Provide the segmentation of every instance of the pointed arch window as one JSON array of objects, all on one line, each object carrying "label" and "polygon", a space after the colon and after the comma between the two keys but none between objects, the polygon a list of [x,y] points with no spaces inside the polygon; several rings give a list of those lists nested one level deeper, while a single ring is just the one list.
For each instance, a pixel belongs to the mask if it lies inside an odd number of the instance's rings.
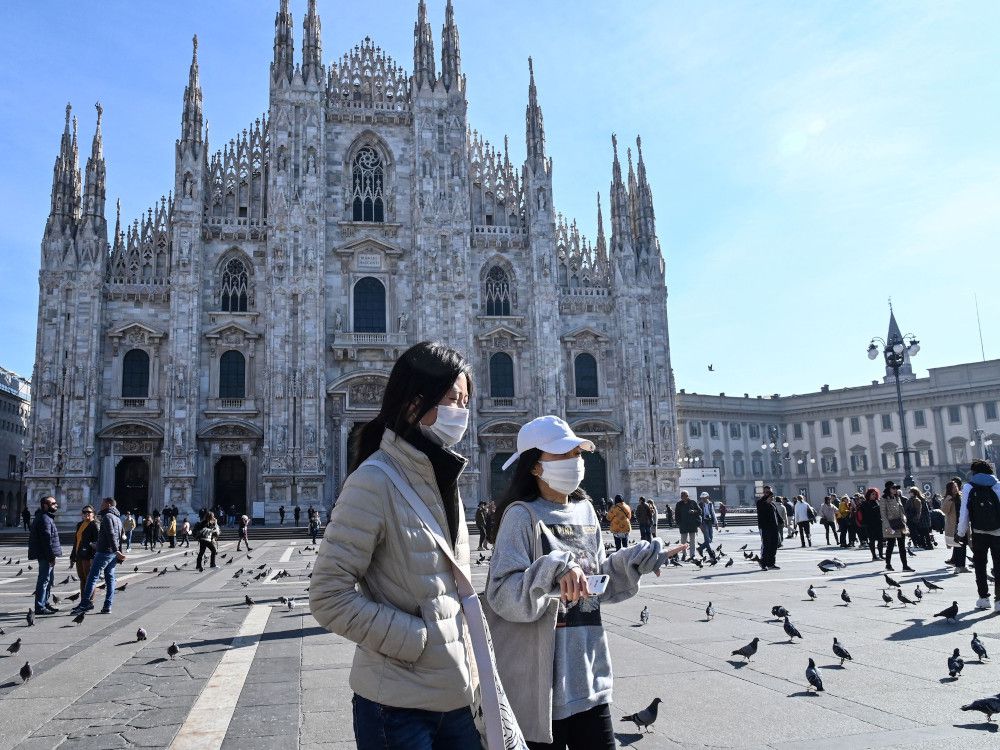
[{"label": "pointed arch window", "polygon": [[499,352],[492,355],[490,359],[490,394],[492,398],[513,398],[515,394],[514,389],[514,378],[513,361],[509,353]]},{"label": "pointed arch window", "polygon": [[241,399],[246,397],[246,381],[245,376],[246,366],[245,357],[241,352],[234,350],[224,352],[220,360],[219,383],[219,399]]},{"label": "pointed arch window", "polygon": [[149,390],[149,380],[150,362],[148,353],[141,349],[132,349],[125,354],[122,367],[122,398],[147,398]]},{"label": "pointed arch window", "polygon": [[381,157],[373,147],[365,146],[356,154],[352,167],[352,177],[353,221],[360,221],[381,223],[385,222],[384,185],[385,170]]},{"label": "pointed arch window", "polygon": [[510,280],[508,275],[500,266],[492,266],[487,274],[484,292],[484,304],[487,316],[511,316],[511,297]]},{"label": "pointed arch window", "polygon": [[583,353],[576,356],[574,364],[575,388],[576,397],[598,397],[598,377],[596,360],[590,353]]},{"label": "pointed arch window", "polygon": [[386,293],[384,285],[377,279],[372,277],[365,277],[358,281],[354,288],[354,332],[371,333],[386,333]]},{"label": "pointed arch window", "polygon": [[221,283],[221,310],[228,312],[247,312],[250,303],[249,280],[249,271],[246,263],[241,258],[232,258],[226,262],[223,271]]}]

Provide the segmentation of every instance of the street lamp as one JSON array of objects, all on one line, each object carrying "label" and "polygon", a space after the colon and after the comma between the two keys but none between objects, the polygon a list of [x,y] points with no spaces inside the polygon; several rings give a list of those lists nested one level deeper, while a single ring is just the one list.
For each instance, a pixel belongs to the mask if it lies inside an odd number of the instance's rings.
[{"label": "street lamp", "polygon": [[982,428],[975,428],[973,432],[975,439],[971,440],[969,444],[972,447],[979,445],[981,449],[980,452],[984,460],[989,460],[991,452],[990,448],[993,444],[993,440],[985,437],[986,433]]},{"label": "street lamp", "polygon": [[877,359],[881,351],[887,366],[892,370],[894,376],[897,398],[897,404],[900,425],[905,478],[903,483],[905,487],[913,487],[915,483],[912,473],[905,419],[899,375],[900,370],[906,362],[908,357],[915,356],[920,350],[919,342],[911,333],[904,336],[900,335],[894,325],[888,341],[878,337],[872,339],[867,350],[868,357],[871,361]]}]

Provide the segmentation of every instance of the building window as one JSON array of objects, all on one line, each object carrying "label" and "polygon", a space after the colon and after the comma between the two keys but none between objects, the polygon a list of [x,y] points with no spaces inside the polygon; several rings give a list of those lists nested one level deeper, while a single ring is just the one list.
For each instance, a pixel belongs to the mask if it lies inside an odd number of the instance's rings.
[{"label": "building window", "polygon": [[808,468],[805,456],[800,457],[802,458],[796,460],[796,474],[800,476],[805,476],[808,472]]},{"label": "building window", "polygon": [[822,456],[821,461],[822,469],[824,473],[834,473],[838,471],[838,464],[836,454],[827,454]]},{"label": "building window", "polygon": [[741,427],[739,423],[731,423],[729,427],[730,437],[732,439],[741,439]]},{"label": "building window", "polygon": [[709,422],[709,431],[711,439],[718,439],[719,435],[718,424],[715,422]]},{"label": "building window", "polygon": [[855,453],[850,456],[850,460],[851,470],[855,472],[862,472],[868,470],[868,464],[867,455],[863,453]]},{"label": "building window", "polygon": [[960,407],[956,406],[948,406],[948,419],[950,424],[961,424],[961,414]]},{"label": "building window", "polygon": [[122,398],[148,398],[149,384],[149,373],[150,365],[149,356],[146,351],[139,349],[133,349],[126,353],[123,360],[122,393]]},{"label": "building window", "polygon": [[511,298],[510,281],[506,272],[498,266],[492,266],[487,274],[484,292],[484,304],[486,316],[511,316]]},{"label": "building window", "polygon": [[736,477],[743,477],[745,474],[745,461],[741,452],[736,452],[733,456],[733,472]]},{"label": "building window", "polygon": [[496,398],[514,398],[514,376],[513,361],[510,355],[503,352],[492,354],[490,361],[490,396]]},{"label": "building window", "polygon": [[386,297],[385,288],[379,280],[372,277],[366,277],[358,281],[354,288],[354,332],[373,332],[382,333],[386,332]]},{"label": "building window", "polygon": [[17,468],[17,458],[15,454],[9,454],[8,461],[8,479],[12,479],[16,478]]},{"label": "building window", "polygon": [[384,168],[381,158],[374,148],[365,145],[356,155],[353,165],[353,221],[360,221],[381,223],[385,222],[384,199]]},{"label": "building window", "polygon": [[831,424],[829,420],[821,420],[821,435],[824,437],[829,437],[831,434]]},{"label": "building window", "polygon": [[743,486],[739,486],[737,489],[738,499],[741,505],[745,502],[746,498],[746,488]]},{"label": "building window", "polygon": [[915,453],[916,467],[929,467],[933,465],[933,450],[930,448],[918,448]]},{"label": "building window", "polygon": [[221,289],[221,310],[228,312],[247,312],[249,304],[249,271],[244,261],[238,258],[232,258],[226,262],[222,276]]},{"label": "building window", "polygon": [[996,421],[998,418],[997,402],[993,401],[985,402],[984,406],[985,412],[985,419],[988,421]]},{"label": "building window", "polygon": [[966,446],[963,444],[954,444],[951,446],[952,454],[952,459],[955,464],[964,464],[967,460]]},{"label": "building window", "polygon": [[241,352],[234,350],[224,352],[220,360],[219,383],[219,399],[241,399],[246,397],[245,374],[245,358]]},{"label": "building window", "polygon": [[861,425],[859,417],[850,417],[850,430],[852,434],[859,434],[861,431]]},{"label": "building window", "polygon": [[796,439],[803,439],[803,429],[801,423],[794,423],[793,426],[793,437]]},{"label": "building window", "polygon": [[923,427],[926,425],[925,414],[923,410],[917,410],[913,412],[913,419],[915,427]]},{"label": "building window", "polygon": [[750,439],[760,439],[760,429],[759,425],[755,424],[751,424],[748,426],[749,436]]},{"label": "building window", "polygon": [[886,470],[896,470],[899,466],[899,460],[894,448],[890,449],[883,449],[882,456],[882,467]]},{"label": "building window", "polygon": [[755,477],[759,477],[763,475],[763,463],[762,458],[757,454],[752,455],[751,467],[752,475]]},{"label": "building window", "polygon": [[702,434],[700,422],[693,421],[689,423],[689,433],[690,437],[695,438],[700,438]]},{"label": "building window", "polygon": [[884,431],[890,431],[893,429],[892,424],[892,414],[880,414],[881,424],[881,429]]},{"label": "building window", "polygon": [[583,353],[576,356],[574,364],[575,393],[577,397],[598,397],[598,377],[596,360],[590,353]]}]

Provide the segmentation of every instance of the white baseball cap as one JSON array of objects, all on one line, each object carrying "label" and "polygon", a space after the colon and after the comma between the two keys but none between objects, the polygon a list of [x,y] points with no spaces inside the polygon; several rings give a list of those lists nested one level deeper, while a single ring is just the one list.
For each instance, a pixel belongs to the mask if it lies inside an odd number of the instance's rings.
[{"label": "white baseball cap", "polygon": [[699,497],[701,499],[710,499],[711,495],[707,492],[702,492]]},{"label": "white baseball cap", "polygon": [[577,436],[565,421],[556,416],[549,415],[534,419],[521,427],[517,439],[517,451],[505,463],[501,469],[506,470],[526,451],[532,449],[539,449],[548,453],[563,454],[579,446],[588,451],[593,451],[597,448],[592,441]]}]

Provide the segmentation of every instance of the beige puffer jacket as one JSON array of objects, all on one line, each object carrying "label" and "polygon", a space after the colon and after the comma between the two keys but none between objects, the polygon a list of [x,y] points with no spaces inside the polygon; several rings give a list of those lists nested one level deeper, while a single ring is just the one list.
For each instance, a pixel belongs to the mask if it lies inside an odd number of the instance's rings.
[{"label": "beige puffer jacket", "polygon": [[[322,627],[358,643],[350,676],[350,688],[364,698],[392,707],[444,712],[470,706],[478,686],[467,627],[463,617],[451,566],[407,502],[384,473],[375,467],[361,467],[349,476],[335,506],[318,553],[309,589],[311,613]],[[448,528],[444,507],[429,458],[415,447],[386,429],[380,449],[371,457],[393,465],[424,501],[446,535]],[[454,556],[469,574],[468,533],[461,507]]]}]

